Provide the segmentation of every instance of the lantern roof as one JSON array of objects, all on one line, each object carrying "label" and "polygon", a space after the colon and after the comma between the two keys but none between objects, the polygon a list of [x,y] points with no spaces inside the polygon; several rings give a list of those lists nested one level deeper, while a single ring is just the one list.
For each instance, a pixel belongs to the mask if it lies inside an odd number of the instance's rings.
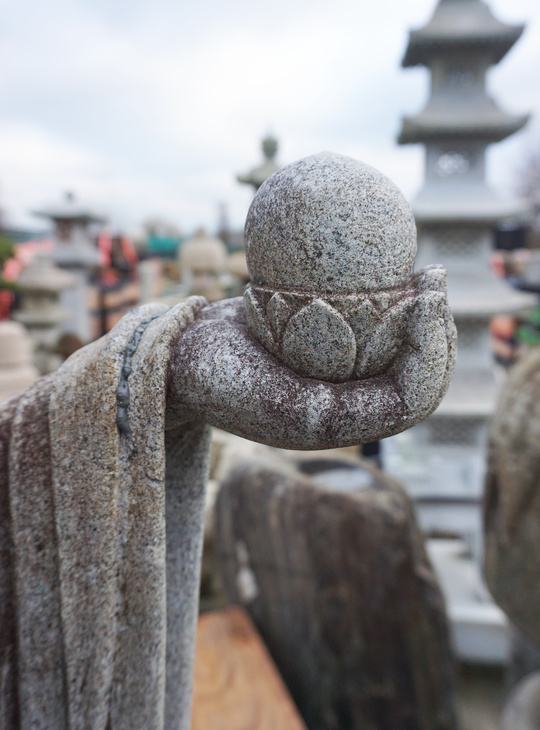
[{"label": "lantern roof", "polygon": [[497,64],[516,42],[524,31],[524,25],[512,25],[499,21],[492,13],[489,7],[481,0],[440,0],[430,21],[422,28],[410,31],[408,45],[402,63],[404,67],[429,64],[433,56],[440,56],[441,51],[455,51],[480,50],[487,56],[491,64]]}]

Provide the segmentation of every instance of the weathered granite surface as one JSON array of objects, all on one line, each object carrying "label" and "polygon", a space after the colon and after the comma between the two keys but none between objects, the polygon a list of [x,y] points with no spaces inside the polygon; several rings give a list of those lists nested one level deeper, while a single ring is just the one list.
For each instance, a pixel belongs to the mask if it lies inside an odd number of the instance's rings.
[{"label": "weathered granite surface", "polygon": [[362,291],[376,291],[400,286],[412,272],[416,250],[416,228],[412,211],[399,189],[384,175],[370,166],[346,156],[324,152],[285,166],[264,182],[253,200],[246,220],[245,233],[246,256],[252,282],[256,286],[288,291],[352,294]]},{"label": "weathered granite surface", "polygon": [[485,530],[485,574],[488,585],[496,601],[519,629],[536,643],[540,643],[540,382],[540,352],[537,348],[527,355],[512,370],[502,391],[491,426],[484,508]]},{"label": "weathered granite surface", "polygon": [[0,617],[0,727],[4,730],[40,729],[47,730],[187,730],[189,726],[192,671],[210,429],[200,421],[165,433],[167,367],[173,343],[207,303],[196,296],[172,309],[152,303],[128,313],[108,336],[78,351],[56,373],[41,379],[23,394],[0,407]]},{"label": "weathered granite surface", "polygon": [[[434,361],[444,359],[453,370],[455,336],[446,298],[446,274],[441,267],[429,267],[413,276],[412,272],[416,250],[416,229],[412,212],[401,193],[391,181],[372,167],[342,155],[321,153],[284,167],[262,185],[251,206],[246,223],[246,255],[251,278],[244,295],[248,325],[251,332],[265,347],[300,375],[335,382],[369,378],[389,373],[408,345],[430,339],[430,356]],[[426,360],[418,365],[427,381],[431,381],[432,361]],[[435,373],[434,390],[440,388]]]},{"label": "weathered granite surface", "polygon": [[[354,171],[356,163],[330,158],[339,175],[323,173],[335,194],[321,197],[319,203],[350,214],[356,237],[361,209],[373,248],[363,263],[375,272],[354,285],[354,271],[339,279],[352,288],[337,292],[355,305],[341,310],[326,288],[306,288],[306,269],[290,263],[298,279],[299,313],[285,296],[269,306],[269,322],[279,328],[291,306],[286,349],[274,350],[259,343],[242,298],[208,306],[206,300],[195,296],[173,308],[152,303],[131,311],[108,335],[74,354],[60,369],[0,408],[0,634],[0,727],[4,730],[189,730],[191,685],[208,458],[208,423],[248,438],[285,448],[316,449],[371,441],[407,428],[434,411],[447,388],[455,362],[455,332],[444,295],[444,273],[435,268],[410,277],[414,248],[410,218],[397,191],[376,172]],[[352,265],[357,243],[341,247],[330,240],[335,270]],[[307,228],[321,246],[329,235],[320,218]],[[284,198],[284,218],[293,214]],[[346,218],[338,236],[345,242]],[[347,188],[357,190],[352,204]],[[305,293],[316,302],[303,302]]]},{"label": "weathered granite surface", "polygon": [[221,560],[222,574],[229,600],[245,606],[257,624],[309,728],[329,730],[454,730],[456,723],[454,713],[454,669],[443,599],[423,545],[410,501],[400,486],[377,470],[366,468],[364,488],[345,492],[324,484],[324,471],[310,479],[280,457],[245,461],[228,474],[219,491],[215,514],[215,549]]},{"label": "weathered granite surface", "polygon": [[167,419],[170,426],[198,419],[243,437],[277,447],[299,449],[319,449],[360,444],[389,436],[411,427],[426,417],[437,407],[449,384],[455,363],[454,321],[444,305],[436,317],[431,308],[418,307],[410,322],[408,339],[385,375],[336,383],[306,377],[285,366],[250,334],[242,299],[238,298],[211,305],[187,328],[172,355]]}]

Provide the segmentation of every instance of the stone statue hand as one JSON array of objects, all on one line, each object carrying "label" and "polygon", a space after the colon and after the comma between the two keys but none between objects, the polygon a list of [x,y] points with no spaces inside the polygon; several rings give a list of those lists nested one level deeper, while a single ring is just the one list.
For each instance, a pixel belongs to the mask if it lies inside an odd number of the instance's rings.
[{"label": "stone statue hand", "polygon": [[[306,377],[291,370],[263,347],[249,331],[242,298],[231,299],[206,307],[198,319],[182,332],[171,358],[167,407],[167,428],[173,428],[191,421],[203,421],[245,438],[277,447],[302,450],[333,448],[360,444],[395,434],[419,422],[436,408],[447,389],[455,362],[455,329],[444,294],[430,289],[416,298],[404,345],[389,370],[384,375],[338,383]],[[428,329],[421,324],[428,321]]]},{"label": "stone statue hand", "polygon": [[372,167],[340,155],[321,153],[284,167],[262,185],[250,206],[245,229],[246,257],[251,280],[244,291],[244,298],[210,306],[183,334],[172,359],[169,407],[170,425],[198,419],[253,440],[284,448],[320,449],[359,444],[390,436],[418,423],[437,407],[449,384],[455,366],[456,332],[446,299],[446,272],[440,267],[429,267],[413,274],[417,232],[412,211],[396,186]]}]

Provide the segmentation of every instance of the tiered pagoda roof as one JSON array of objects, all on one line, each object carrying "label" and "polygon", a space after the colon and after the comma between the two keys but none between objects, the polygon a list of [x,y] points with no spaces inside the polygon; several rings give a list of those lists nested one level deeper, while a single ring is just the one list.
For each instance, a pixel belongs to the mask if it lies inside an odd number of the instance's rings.
[{"label": "tiered pagoda roof", "polygon": [[417,224],[432,225],[460,225],[465,224],[494,226],[502,219],[510,219],[523,220],[529,210],[526,202],[510,195],[501,196],[486,185],[473,185],[465,184],[460,186],[448,186],[436,188],[432,185],[425,185],[415,198],[413,208]]},{"label": "tiered pagoda roof", "polygon": [[436,110],[428,107],[418,114],[410,117],[403,117],[402,126],[398,139],[398,144],[407,144],[449,139],[455,140],[460,138],[469,140],[477,138],[488,143],[500,141],[520,130],[528,121],[530,115],[511,115],[499,110],[494,103],[493,108],[479,111],[472,109]]},{"label": "tiered pagoda roof", "polygon": [[[517,40],[523,31],[524,25],[508,25],[495,18],[488,7],[480,0],[440,0],[430,21],[425,27],[410,33],[409,42],[402,65],[406,67],[418,65],[432,66],[433,62],[445,57],[457,62],[458,67],[461,59],[471,59],[471,52],[477,52],[473,66],[477,65],[479,57],[490,65],[499,62]],[[528,115],[511,115],[503,112],[485,92],[483,82],[480,86],[472,81],[469,86],[461,87],[458,95],[447,88],[434,88],[426,108],[418,114],[404,118],[398,140],[400,144],[451,140],[455,141],[477,139],[488,144],[500,141],[520,130],[528,121]],[[466,67],[462,72],[467,73]]]},{"label": "tiered pagoda roof", "polygon": [[106,221],[105,217],[96,213],[88,208],[78,203],[73,193],[67,192],[65,195],[64,200],[56,204],[34,211],[34,215],[46,218],[56,222],[68,221],[74,223],[85,225],[92,223],[102,223]]},{"label": "tiered pagoda roof", "polygon": [[434,55],[440,55],[441,50],[462,51],[481,49],[483,54],[492,65],[498,63],[517,41],[524,30],[524,25],[512,25],[504,23],[495,18],[488,7],[480,0],[440,0],[430,21],[423,28],[411,31],[409,35],[409,43],[401,65],[405,67],[420,65],[428,65]]}]

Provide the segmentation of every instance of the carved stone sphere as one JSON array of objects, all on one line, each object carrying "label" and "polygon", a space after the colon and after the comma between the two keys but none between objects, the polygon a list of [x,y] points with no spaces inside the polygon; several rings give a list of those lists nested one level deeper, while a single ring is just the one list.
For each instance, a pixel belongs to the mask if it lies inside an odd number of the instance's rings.
[{"label": "carved stone sphere", "polygon": [[[412,212],[401,193],[389,179],[369,166],[338,154],[322,153],[296,162],[278,171],[262,185],[251,206],[246,223],[246,252],[251,281],[244,290],[244,303],[248,328],[259,343],[299,375],[337,383],[381,376],[404,369],[399,363],[409,353],[411,342],[431,342],[429,347],[447,361],[453,344],[453,326],[446,299],[446,272],[440,267],[429,267],[413,274],[416,245],[416,230]],[[447,329],[436,346],[432,335],[442,321],[448,322]]]},{"label": "carved stone sphere", "polygon": [[399,286],[411,276],[416,252],[416,229],[412,211],[399,189],[385,176],[371,166],[339,154],[324,152],[306,158],[282,168],[263,184],[254,198],[248,214],[245,229],[246,255],[252,283],[256,286],[291,292],[316,292],[322,294],[341,294],[378,291]]}]

